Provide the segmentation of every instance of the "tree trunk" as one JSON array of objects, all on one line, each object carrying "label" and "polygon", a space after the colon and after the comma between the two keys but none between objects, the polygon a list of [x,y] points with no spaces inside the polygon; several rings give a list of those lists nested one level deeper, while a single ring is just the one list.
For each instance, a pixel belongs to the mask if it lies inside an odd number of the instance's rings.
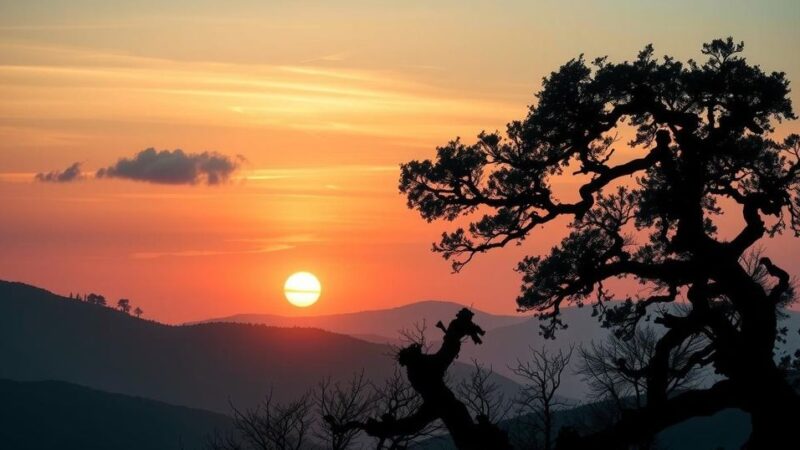
[{"label": "tree trunk", "polygon": [[447,370],[457,357],[461,349],[462,340],[468,337],[476,344],[480,344],[484,331],[471,321],[474,313],[463,307],[446,328],[440,321],[436,327],[443,330],[445,334],[439,350],[432,354],[424,353],[421,344],[415,343],[401,349],[397,355],[399,364],[404,367],[410,384],[423,400],[422,405],[409,416],[398,418],[384,415],[383,420],[369,419],[365,422],[355,421],[344,423],[339,423],[329,416],[324,418],[334,430],[346,431],[352,429],[362,429],[369,435],[381,438],[412,435],[422,429],[436,419],[441,419],[448,430],[456,447],[461,450],[511,450],[507,433],[480,415],[474,422],[466,406],[454,394],[444,381]]}]

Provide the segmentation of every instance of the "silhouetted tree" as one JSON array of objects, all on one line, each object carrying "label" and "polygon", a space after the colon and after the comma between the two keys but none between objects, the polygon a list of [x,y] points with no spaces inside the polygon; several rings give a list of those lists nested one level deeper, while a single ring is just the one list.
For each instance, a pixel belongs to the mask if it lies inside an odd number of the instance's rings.
[{"label": "silhouetted tree", "polygon": [[134,310],[133,312],[136,317],[139,318],[140,318],[144,311],[139,307],[137,306]]},{"label": "silhouetted tree", "polygon": [[519,430],[524,436],[519,446],[537,449],[552,450],[556,430],[555,425],[555,413],[559,410],[571,405],[567,404],[557,393],[561,385],[563,372],[569,368],[573,352],[573,348],[556,352],[548,351],[543,345],[541,349],[530,348],[530,358],[526,360],[518,359],[516,366],[511,368],[514,373],[524,380],[522,392],[517,400],[519,418],[518,421],[528,426],[530,430]]},{"label": "silhouetted tree", "polygon": [[348,383],[332,382],[329,377],[320,382],[313,394],[319,416],[324,419],[317,433],[318,438],[333,450],[343,450],[349,448],[357,434],[362,431],[357,428],[347,428],[335,427],[331,424],[345,423],[355,420],[361,420],[368,416],[374,410],[376,395],[366,379],[363,371],[355,375]]},{"label": "silhouetted tree", "polygon": [[[577,372],[590,387],[590,399],[596,402],[591,406],[595,427],[608,426],[619,420],[627,413],[646,406],[647,390],[647,379],[649,364],[655,353],[659,337],[653,327],[640,327],[635,330],[632,336],[624,336],[610,335],[605,342],[594,342],[579,349],[581,359]],[[667,392],[669,396],[688,389],[697,387],[702,375],[698,365],[693,363],[690,359],[710,351],[711,347],[708,342],[697,336],[693,336],[671,351],[670,358]],[[655,437],[651,434],[634,445],[636,449],[645,450],[655,448]]]},{"label": "silhouetted tree", "polygon": [[473,369],[468,376],[459,382],[454,389],[459,399],[465,404],[472,415],[476,420],[485,421],[496,424],[506,419],[512,408],[512,399],[507,399],[501,390],[499,385],[491,380],[493,370],[480,364],[477,360],[473,360]]},{"label": "silhouetted tree", "polygon": [[[800,235],[800,136],[792,135],[779,142],[770,138],[774,121],[795,119],[784,72],[766,73],[740,56],[744,45],[729,39],[703,44],[704,63],[656,57],[649,45],[632,62],[612,63],[602,57],[589,64],[581,57],[570,61],[544,79],[543,87],[525,119],[509,123],[505,138],[498,133],[481,133],[472,146],[455,140],[437,150],[437,159],[404,163],[399,187],[425,220],[454,219],[477,212],[483,215],[468,226],[445,234],[433,248],[452,261],[455,272],[461,270],[475,255],[525,239],[535,229],[561,218],[570,219],[570,234],[547,255],[526,257],[517,268],[523,275],[522,292],[517,300],[520,310],[535,310],[543,317],[542,333],[550,339],[563,324],[559,312],[566,301],[581,305],[594,294],[596,311],[607,326],[630,331],[648,313],[665,328],[648,363],[646,406],[624,416],[610,428],[587,434],[566,434],[559,438],[560,449],[620,448],[689,418],[736,406],[750,413],[753,426],[748,448],[785,448],[800,417],[800,399],[774,358],[778,314],[791,287],[789,274],[766,256],[758,260],[770,282],[758,282],[739,260],[760,239],[789,230]],[[670,396],[670,354],[695,335],[705,335],[711,348],[689,357],[692,366],[712,365],[721,378],[707,389],[692,389]],[[612,297],[604,281],[623,277],[633,278],[645,285],[649,294],[618,306],[605,303]],[[732,233],[719,234],[715,221],[718,214],[739,211],[744,226]],[[653,305],[685,301],[689,306],[686,313],[652,312]],[[553,184],[571,172],[576,191],[554,193]],[[632,136],[625,151],[617,153],[619,133]]]},{"label": "silhouetted tree", "polygon": [[437,420],[441,420],[458,448],[465,449],[494,449],[501,450],[510,448],[507,435],[494,424],[480,416],[474,421],[471,416],[469,410],[448,387],[445,381],[446,372],[460,352],[462,339],[469,337],[475,344],[480,344],[484,331],[472,321],[473,313],[465,308],[459,311],[455,319],[446,327],[440,321],[436,326],[444,331],[444,338],[437,352],[431,354],[423,352],[423,346],[417,342],[400,349],[397,356],[399,364],[405,368],[409,382],[422,399],[420,406],[407,416],[397,417],[384,415],[379,419],[357,420],[344,423],[338,423],[327,418],[332,428],[338,432],[354,429],[364,430],[368,435],[383,439],[389,439],[395,436],[403,436],[418,432]]},{"label": "silhouetted tree", "polygon": [[313,403],[308,393],[298,399],[287,403],[275,402],[271,391],[260,404],[252,409],[240,410],[232,405],[233,415],[236,432],[224,434],[216,433],[210,437],[206,445],[207,450],[298,450],[308,448],[309,442],[308,435],[314,423],[314,418],[312,413]]},{"label": "silhouetted tree", "polygon": [[117,303],[117,308],[121,311],[127,314],[130,313],[131,308],[130,301],[127,299],[119,299]]},{"label": "silhouetted tree", "polygon": [[[609,401],[617,407],[620,417],[623,411],[646,406],[647,374],[650,361],[655,353],[659,337],[653,327],[641,327],[636,330],[634,335],[626,338],[610,335],[605,342],[594,342],[579,349],[581,359],[577,372],[589,386],[591,398],[596,401]],[[696,387],[701,377],[701,370],[691,360],[692,355],[700,355],[711,350],[710,344],[695,335],[674,349],[670,355],[667,394],[672,395],[681,391]]]},{"label": "silhouetted tree", "polygon": [[[395,421],[399,418],[410,416],[418,410],[423,404],[422,397],[418,394],[407,380],[398,366],[393,372],[383,383],[373,386],[376,392],[375,411],[381,413],[381,420],[388,422]],[[376,438],[376,450],[401,450],[409,448],[415,443],[431,437],[443,428],[440,420],[435,420],[420,428],[414,427],[388,436],[384,435]]]},{"label": "silhouetted tree", "polygon": [[96,305],[101,306],[106,306],[106,300],[104,296],[98,294],[92,293],[91,293],[86,296],[86,299],[87,303]]}]

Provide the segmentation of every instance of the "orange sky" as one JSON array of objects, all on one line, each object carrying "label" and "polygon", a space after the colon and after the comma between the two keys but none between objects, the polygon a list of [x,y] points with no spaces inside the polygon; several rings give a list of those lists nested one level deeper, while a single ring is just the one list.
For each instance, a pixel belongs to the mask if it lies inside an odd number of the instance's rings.
[{"label": "orange sky", "polygon": [[[96,291],[114,299],[125,296],[156,319],[175,322],[243,312],[299,313],[281,297],[282,282],[293,271],[308,270],[318,275],[324,288],[320,301],[305,313],[316,314],[385,307],[426,299],[453,299],[490,311],[512,313],[519,280],[512,268],[523,255],[547,250],[564,234],[563,221],[538,231],[525,245],[482,256],[459,275],[451,275],[448,263],[429,252],[430,244],[449,224],[424,224],[397,193],[398,163],[432,156],[435,147],[458,135],[470,140],[478,131],[501,129],[507,121],[522,117],[544,75],[578,53],[629,60],[646,42],[680,58],[699,57],[699,43],[728,34],[746,42],[746,57],[768,70],[785,70],[791,80],[800,80],[800,6],[794,1],[744,2],[678,1],[657,9],[658,2],[529,2],[302,2],[229,1],[221,5],[211,1],[124,2],[72,1],[0,3],[0,278],[25,281],[62,293]],[[32,176],[80,162],[88,174],[149,147],[245,156],[246,162],[228,183],[219,186],[150,184],[123,180],[86,180],[70,183],[35,183]],[[785,238],[766,247],[796,275],[800,275],[798,240]],[[794,122],[779,127],[780,134],[800,130]]]}]

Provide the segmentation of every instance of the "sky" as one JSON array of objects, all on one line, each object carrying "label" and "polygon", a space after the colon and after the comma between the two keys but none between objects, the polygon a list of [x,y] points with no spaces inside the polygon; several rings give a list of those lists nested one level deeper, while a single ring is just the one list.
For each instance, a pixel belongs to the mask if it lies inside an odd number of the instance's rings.
[{"label": "sky", "polygon": [[[434,156],[435,147],[459,136],[470,142],[480,130],[502,130],[507,122],[523,117],[545,75],[579,54],[631,60],[646,43],[681,59],[700,58],[699,45],[719,36],[745,40],[746,58],[768,70],[785,71],[791,81],[800,79],[800,4],[796,0],[748,1],[355,1],[321,2],[257,1],[0,1],[0,278],[34,284],[63,294],[97,292],[111,299],[128,298],[151,318],[176,323],[238,313],[324,314],[390,307],[426,299],[453,300],[492,312],[513,314],[520,280],[513,268],[524,255],[545,252],[566,234],[563,221],[538,230],[524,244],[481,256],[459,274],[452,274],[449,263],[430,251],[431,243],[453,224],[426,223],[407,207],[397,189],[400,163]],[[138,170],[148,155],[178,157],[157,151],[182,149],[181,159],[212,167],[206,174],[182,173],[153,184]],[[292,272],[311,271],[321,280],[323,293],[317,305],[302,311],[289,305],[282,296],[282,283]],[[775,259],[800,277],[800,242],[781,237],[765,245]],[[779,125],[778,135],[800,131],[797,122]],[[41,182],[61,176],[70,182]],[[95,179],[100,168],[107,176]]]}]

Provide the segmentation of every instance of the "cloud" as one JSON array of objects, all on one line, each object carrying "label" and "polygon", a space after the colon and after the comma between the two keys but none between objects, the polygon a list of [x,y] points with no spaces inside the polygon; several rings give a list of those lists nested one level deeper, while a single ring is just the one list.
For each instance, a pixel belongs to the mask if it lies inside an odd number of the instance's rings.
[{"label": "cloud", "polygon": [[80,180],[82,177],[81,166],[81,162],[76,162],[62,171],[53,171],[45,173],[38,173],[34,176],[36,180],[42,182],[50,182],[65,183]]},{"label": "cloud", "polygon": [[174,251],[160,252],[156,251],[152,252],[137,252],[130,255],[136,259],[151,259],[165,257],[191,257],[214,256],[225,255],[248,254],[256,254],[269,253],[286,250],[293,249],[294,245],[282,244],[277,244],[248,250],[192,250]]},{"label": "cloud", "polygon": [[210,185],[214,185],[226,182],[229,178],[239,167],[244,158],[241,156],[231,157],[214,152],[192,153],[187,153],[180,149],[172,150],[157,150],[150,148],[137,153],[133,158],[121,158],[114,165],[98,170],[96,174],[96,178],[120,178],[162,184],[193,184],[204,183]]}]

